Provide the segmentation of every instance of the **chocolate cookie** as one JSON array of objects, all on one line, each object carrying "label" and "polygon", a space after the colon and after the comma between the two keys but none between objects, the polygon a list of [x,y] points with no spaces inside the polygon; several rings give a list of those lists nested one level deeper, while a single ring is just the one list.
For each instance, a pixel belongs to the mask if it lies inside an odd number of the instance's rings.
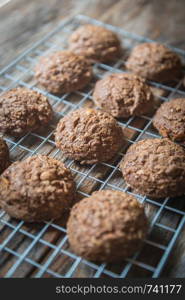
[{"label": "chocolate cookie", "polygon": [[94,61],[106,62],[111,61],[118,57],[120,55],[121,49],[120,42],[116,34],[109,30],[103,27],[87,24],[89,25],[84,25],[78,28],[70,37],[69,42],[69,46],[70,50],[76,53],[84,56]]},{"label": "chocolate cookie", "polygon": [[69,93],[74,91],[79,90],[86,86],[90,81],[92,77],[92,67],[88,61],[83,57],[75,54],[69,51],[58,51],[48,56],[42,57],[35,70],[35,76],[39,83],[48,91],[55,94],[65,93]]},{"label": "chocolate cookie", "polygon": [[162,82],[168,82],[177,78],[180,77],[182,70],[181,61],[177,54],[165,46],[161,44],[157,43],[143,43],[136,46],[132,51],[126,63],[126,68],[130,71],[134,72],[134,73],[139,75],[150,80]]},{"label": "chocolate cookie", "polygon": [[42,155],[30,157],[20,162],[15,162],[7,169],[3,173],[0,178],[0,205],[10,216],[30,222],[39,222],[53,219],[62,218],[63,213],[71,207],[73,203],[75,194],[75,185],[70,171],[65,167],[63,163],[55,159]]},{"label": "chocolate cookie", "polygon": [[50,121],[52,117],[52,109],[46,97],[39,93],[35,91],[25,88],[17,87],[3,94],[0,98],[0,132],[9,134],[13,136],[19,136],[23,135],[32,130],[35,130],[46,125]]},{"label": "chocolate cookie", "polygon": [[176,144],[166,138],[164,139],[148,139],[140,141],[130,146],[120,165],[124,178],[127,183],[134,191],[139,193],[150,197],[157,198],[179,196],[185,193],[185,150],[181,146]]},{"label": "chocolate cookie", "polygon": [[0,174],[8,167],[9,163],[9,150],[7,145],[5,141],[0,137]]},{"label": "chocolate cookie", "polygon": [[73,207],[70,214],[67,225],[67,231],[70,244],[74,252],[86,259],[95,261],[106,262],[110,262],[119,261],[131,256],[139,249],[142,241],[145,237],[147,232],[147,221],[143,207],[134,197],[120,191],[106,190],[94,192],[89,198],[84,199],[75,205]]},{"label": "chocolate cookie", "polygon": [[155,127],[163,137],[167,137],[174,141],[184,142],[185,140],[185,98],[178,98],[172,100],[168,102],[163,103],[157,111],[153,121],[154,128]]},{"label": "chocolate cookie", "polygon": [[75,160],[80,161],[81,164],[91,164],[100,162],[104,162],[110,160],[119,150],[123,143],[123,132],[121,127],[119,126],[114,118],[108,114],[104,112],[91,109],[82,109],[77,110],[70,113],[60,120],[57,126],[55,137],[56,146],[61,149],[66,156]]},{"label": "chocolate cookie", "polygon": [[138,76],[132,74],[122,73],[118,73],[109,75],[96,83],[93,95],[93,99],[96,105],[109,113],[115,117],[120,117],[127,118],[134,115],[138,115],[137,116],[145,114],[149,112],[153,106],[153,96],[149,86],[145,82],[145,80]]}]

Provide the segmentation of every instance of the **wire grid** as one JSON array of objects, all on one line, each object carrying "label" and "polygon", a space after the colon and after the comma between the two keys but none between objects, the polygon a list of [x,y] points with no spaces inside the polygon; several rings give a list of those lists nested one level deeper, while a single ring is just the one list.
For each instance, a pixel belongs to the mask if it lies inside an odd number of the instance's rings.
[{"label": "wire grid", "polygon": [[[125,31],[116,27],[101,22],[82,15],[78,15],[60,24],[57,28],[35,44],[1,71],[0,88],[2,93],[16,86],[24,86],[40,92],[48,97],[53,107],[55,114],[54,120],[48,127],[37,132],[31,132],[20,138],[4,137],[9,146],[12,161],[25,158],[38,153],[46,154],[61,160],[70,168],[76,178],[78,194],[82,197],[88,197],[93,190],[104,189],[112,189],[125,191],[137,197],[139,201],[144,203],[150,222],[149,234],[140,251],[120,264],[97,264],[83,259],[72,252],[68,243],[65,226],[61,223],[47,222],[43,225],[30,225],[10,218],[4,211],[0,211],[0,273],[2,277],[56,277],[60,278],[83,277],[112,277],[116,278],[135,277],[159,277],[179,235],[185,223],[185,217],[184,200],[180,198],[178,200],[169,198],[157,200],[150,199],[134,193],[128,188],[121,175],[119,164],[129,145],[144,138],[152,138],[159,137],[158,133],[152,128],[152,116],[131,117],[127,120],[119,120],[120,125],[124,127],[127,142],[122,152],[110,163],[103,163],[96,165],[83,167],[73,161],[66,158],[55,146],[53,135],[58,120],[69,112],[82,106],[92,105],[92,93],[95,81],[107,74],[113,72],[124,72],[124,62],[131,47],[139,43],[151,40]],[[70,33],[79,26],[88,23],[103,26],[118,33],[126,50],[123,56],[117,61],[110,65],[99,63],[94,64],[94,79],[84,90],[58,97],[47,92],[39,87],[34,79],[34,66],[37,62],[39,57],[55,50],[67,48],[67,39]],[[157,97],[160,102],[167,101],[172,98],[185,96],[185,92],[180,80],[168,86],[154,82],[148,82],[156,91],[161,92]],[[185,56],[185,51],[173,48],[184,60]]]}]

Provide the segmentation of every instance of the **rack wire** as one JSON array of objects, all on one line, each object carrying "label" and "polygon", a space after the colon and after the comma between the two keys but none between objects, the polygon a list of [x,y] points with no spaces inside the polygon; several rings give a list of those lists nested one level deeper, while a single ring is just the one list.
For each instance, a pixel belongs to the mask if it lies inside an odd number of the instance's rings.
[{"label": "rack wire", "polygon": [[[165,265],[179,235],[185,224],[185,214],[184,199],[170,198],[155,200],[133,193],[125,183],[119,169],[119,164],[129,145],[145,138],[154,138],[159,136],[152,126],[152,116],[131,117],[127,120],[119,120],[120,124],[124,129],[127,142],[122,152],[110,163],[103,163],[96,165],[83,167],[73,161],[66,158],[55,146],[53,135],[57,121],[69,112],[82,106],[91,106],[94,83],[105,74],[113,72],[125,72],[124,62],[132,46],[142,42],[151,41],[150,39],[133,34],[113,26],[82,15],[78,15],[60,24],[50,33],[36,43],[1,71],[0,89],[1,94],[16,86],[24,86],[40,92],[48,97],[53,107],[55,114],[54,120],[48,127],[37,132],[31,132],[20,138],[4,137],[9,147],[12,161],[19,160],[38,153],[46,154],[61,160],[70,168],[76,178],[78,194],[82,198],[88,196],[95,190],[102,189],[112,189],[125,191],[137,197],[139,201],[144,203],[150,222],[149,234],[140,251],[120,264],[99,264],[85,260],[77,256],[71,251],[66,233],[66,229],[62,222],[58,223],[50,221],[39,225],[34,224],[30,225],[10,218],[4,211],[0,210],[0,277],[56,277],[60,278],[83,277],[112,277],[116,278],[135,277],[159,277]],[[45,55],[55,50],[67,48],[67,39],[70,33],[79,26],[88,23],[104,26],[118,34],[126,50],[121,58],[110,65],[99,63],[94,64],[94,80],[83,90],[59,97],[49,93],[38,85],[34,78],[34,66],[41,55]],[[180,80],[168,86],[154,82],[149,82],[159,102],[167,101],[174,97],[185,97],[185,91]],[[185,51],[172,47],[184,61]]]}]

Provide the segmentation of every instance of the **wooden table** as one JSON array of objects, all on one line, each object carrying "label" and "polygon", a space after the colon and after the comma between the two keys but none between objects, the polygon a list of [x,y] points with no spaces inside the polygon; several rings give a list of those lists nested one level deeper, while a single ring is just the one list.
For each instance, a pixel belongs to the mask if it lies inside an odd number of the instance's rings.
[{"label": "wooden table", "polygon": [[[166,42],[180,48],[185,49],[185,32],[184,28],[185,12],[185,4],[184,0],[165,0],[167,1],[155,0],[148,1],[146,0],[86,0],[34,0],[30,1],[22,0],[12,0],[7,4],[0,8],[0,67],[3,67],[20,53],[42,37],[53,28],[61,20],[80,13],[120,27],[126,30],[149,37],[156,40]],[[176,277],[185,277],[185,230],[183,230],[169,261],[164,271],[163,276]]]}]

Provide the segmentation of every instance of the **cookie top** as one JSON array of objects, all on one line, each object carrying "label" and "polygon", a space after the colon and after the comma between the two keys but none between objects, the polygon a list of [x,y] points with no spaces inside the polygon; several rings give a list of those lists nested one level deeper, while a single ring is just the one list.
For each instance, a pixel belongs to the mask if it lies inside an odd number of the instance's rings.
[{"label": "cookie top", "polygon": [[183,82],[182,82],[185,88],[185,76],[183,79]]},{"label": "cookie top", "polygon": [[61,51],[55,52],[47,56],[41,57],[41,58],[35,69],[35,76],[38,82],[50,92],[56,94],[67,93],[82,89],[85,86],[89,83],[92,77],[92,67],[89,62],[83,57],[66,50],[67,51]]},{"label": "cookie top", "polygon": [[180,146],[166,138],[164,139],[148,139],[140,141],[130,146],[120,165],[124,178],[127,183],[134,191],[147,196],[154,198],[158,198],[178,196],[182,195],[185,191],[185,150]]},{"label": "cookie top", "polygon": [[134,197],[120,191],[108,190],[94,192],[89,198],[85,198],[74,206],[73,205],[67,225],[67,231],[71,247],[76,254],[90,260],[104,262],[104,261],[108,262],[119,261],[132,255],[140,247],[141,241],[145,238],[147,230],[147,221],[143,207]]},{"label": "cookie top", "polygon": [[9,150],[7,145],[5,141],[0,137],[0,175],[6,168],[7,166],[8,168],[9,162]]},{"label": "cookie top", "polygon": [[32,130],[35,130],[45,125],[51,120],[52,116],[52,109],[46,97],[39,93],[35,91],[26,88],[20,87],[12,89],[0,96],[0,132],[4,134],[9,134],[13,136],[19,136],[23,135]]},{"label": "cookie top", "polygon": [[30,222],[39,222],[62,217],[63,213],[72,206],[75,194],[75,186],[72,175],[69,169],[67,169],[63,163],[53,158],[42,155],[30,157],[20,162],[15,162],[7,169],[3,173],[0,178],[0,205],[10,216]]},{"label": "cookie top", "polygon": [[178,78],[181,74],[182,68],[180,59],[178,55],[174,52],[165,46],[161,44],[157,43],[143,43],[134,47],[126,63],[126,68],[131,71],[147,79],[162,82],[167,82]]},{"label": "cookie top", "polygon": [[154,127],[156,128],[163,137],[167,137],[174,141],[184,142],[185,140],[185,98],[178,98],[162,104],[157,111],[154,118],[153,123]]},{"label": "cookie top", "polygon": [[150,88],[146,83],[144,79],[136,75],[125,73],[115,73],[107,76],[96,83],[93,95],[93,99],[96,105],[104,110],[108,112],[115,117],[120,117],[127,118],[134,115],[138,115],[137,116],[145,114],[149,112],[153,106],[153,95]]},{"label": "cookie top", "polygon": [[122,129],[118,124],[114,118],[105,112],[99,111],[92,109],[87,109],[83,108],[74,111],[70,113],[60,120],[57,126],[55,137],[56,146],[61,149],[66,156],[75,160],[80,161],[81,164],[91,164],[100,162],[104,162],[110,160],[119,150],[123,143],[123,133]]},{"label": "cookie top", "polygon": [[69,49],[74,52],[78,54],[82,55],[94,61],[107,62],[113,60],[120,55],[121,49],[120,43],[119,39],[116,34],[109,30],[103,27],[87,24],[80,27],[76,30],[72,34],[69,39]]}]

